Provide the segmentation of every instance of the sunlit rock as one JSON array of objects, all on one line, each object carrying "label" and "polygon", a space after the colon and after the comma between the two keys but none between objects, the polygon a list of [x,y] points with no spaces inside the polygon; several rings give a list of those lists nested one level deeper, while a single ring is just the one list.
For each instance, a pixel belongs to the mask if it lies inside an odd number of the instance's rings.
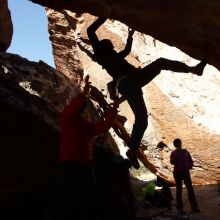
[{"label": "sunlit rock", "polygon": [[[178,137],[182,139],[184,146],[191,152],[195,162],[195,167],[192,172],[193,180],[197,183],[201,184],[218,180],[219,176],[219,158],[218,156],[220,149],[218,145],[220,138],[220,130],[217,122],[220,118],[218,108],[220,101],[219,87],[220,85],[220,75],[217,69],[210,66],[206,66],[203,76],[199,77],[191,74],[179,73],[164,71],[150,83],[143,88],[144,95],[149,114],[149,126],[146,132],[142,143],[148,147],[145,153],[153,164],[160,170],[172,177],[172,168],[169,162],[169,155],[174,148],[172,144],[173,139]],[[79,73],[89,74],[93,85],[102,90],[104,95],[109,98],[106,85],[111,79],[107,72],[99,65],[92,60],[91,56],[93,52],[87,36],[86,29],[96,18],[88,14],[76,14],[68,11],[59,13],[51,9],[47,9],[49,24],[49,30],[55,56],[55,60],[56,66],[59,70],[63,70],[67,76],[80,78]],[[131,54],[127,58],[130,63],[137,67],[142,67],[161,57],[180,61],[192,66],[197,64],[200,60],[196,60],[174,47],[171,47],[149,36],[136,31],[134,35],[132,50]],[[128,32],[128,27],[120,22],[108,20],[97,32],[99,39],[107,38],[112,40],[117,52],[124,48]],[[134,118],[132,111],[125,101],[120,107],[120,113],[128,118],[128,120],[125,125],[128,132],[131,132]],[[123,143],[119,138],[115,138],[120,148],[123,156],[126,150]],[[168,146],[163,149],[155,147],[160,141],[164,141]],[[72,64],[76,63],[79,65],[68,65],[68,58]]]}]

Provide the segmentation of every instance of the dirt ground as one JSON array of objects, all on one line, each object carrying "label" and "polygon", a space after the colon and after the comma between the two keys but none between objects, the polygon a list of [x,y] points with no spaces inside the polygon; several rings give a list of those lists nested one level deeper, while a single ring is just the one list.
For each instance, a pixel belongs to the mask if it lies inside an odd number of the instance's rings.
[{"label": "dirt ground", "polygon": [[190,207],[188,200],[187,191],[184,187],[183,189],[183,198],[186,214],[185,216],[181,216],[176,212],[175,203],[175,187],[171,187],[172,194],[174,198],[174,201],[172,201],[172,207],[171,211],[166,208],[162,208],[150,206],[145,204],[143,198],[143,194],[141,188],[147,183],[143,181],[132,180],[133,189],[136,197],[139,209],[135,218],[137,220],[176,220],[180,219],[201,220],[220,220],[220,195],[218,191],[217,185],[195,186],[194,187],[198,205],[201,213],[192,213]]}]

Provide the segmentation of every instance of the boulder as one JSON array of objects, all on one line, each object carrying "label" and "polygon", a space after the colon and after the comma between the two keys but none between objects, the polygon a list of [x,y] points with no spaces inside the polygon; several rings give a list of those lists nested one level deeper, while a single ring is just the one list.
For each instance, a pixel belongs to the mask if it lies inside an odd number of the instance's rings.
[{"label": "boulder", "polygon": [[104,1],[96,0],[92,1],[88,0],[77,0],[67,1],[59,0],[55,1],[51,0],[33,0],[31,1],[60,11],[66,9],[76,13],[89,13],[96,16],[106,16],[112,19],[117,20],[142,33],[144,33],[171,46],[174,46],[192,57],[200,60],[204,57],[208,58],[210,64],[220,69],[219,58],[220,60],[220,48],[219,43],[220,39],[219,34],[220,23],[219,16],[219,12],[220,2],[217,0],[210,1],[206,0],[195,0],[187,1],[181,0],[177,1],[171,0],[165,2],[162,0],[147,1],[143,0],[132,1],[118,0],[108,0]]},{"label": "boulder", "polygon": [[6,53],[0,53],[0,122],[0,134],[1,138],[0,151],[0,176],[1,180],[0,187],[0,191],[32,192],[46,192],[51,186],[51,179],[54,174],[54,169],[58,159],[58,153],[60,137],[59,118],[60,112],[69,99],[74,96],[77,91],[76,85],[72,85],[69,79],[64,77],[53,68],[42,62],[32,62],[17,55]]}]

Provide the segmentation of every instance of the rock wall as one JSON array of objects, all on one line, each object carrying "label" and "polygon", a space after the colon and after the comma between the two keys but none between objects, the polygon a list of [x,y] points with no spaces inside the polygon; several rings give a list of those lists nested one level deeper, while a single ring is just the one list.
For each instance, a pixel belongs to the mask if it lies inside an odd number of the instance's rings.
[{"label": "rock wall", "polygon": [[[75,32],[70,27],[68,22],[63,15],[58,18],[57,19],[56,12],[51,12],[49,18],[49,24],[48,22],[49,27],[50,39],[52,43],[54,59],[56,60],[55,65],[56,65],[56,69],[64,74],[71,79],[74,83],[79,83],[79,81],[82,77],[83,73],[83,69],[81,65],[81,61],[77,57],[78,54],[75,40],[76,36]],[[73,17],[72,16],[73,21],[72,22],[76,23]],[[66,55],[65,57],[65,53],[66,51]]]},{"label": "rock wall", "polygon": [[0,34],[1,32],[0,39],[0,52],[5,52],[9,47],[11,43],[13,32],[13,27],[12,23],[10,10],[8,8],[8,1],[6,0],[1,0],[0,3]]},{"label": "rock wall", "polygon": [[219,33],[220,23],[219,14],[220,2],[217,0],[193,0],[189,1],[181,0],[169,0],[165,2],[162,0],[147,1],[143,0],[130,1],[122,0],[93,0],[77,0],[67,1],[59,0],[55,1],[51,0],[33,0],[31,1],[58,10],[66,9],[76,13],[89,13],[96,16],[104,16],[120,21],[138,31],[149,35],[163,42],[176,47],[193,57],[200,60],[204,56],[208,57],[210,64],[220,69],[220,65],[219,61],[220,57],[220,48],[219,44],[220,38]]},{"label": "rock wall", "polygon": [[[199,184],[210,183],[219,179],[219,150],[220,130],[217,122],[220,116],[218,110],[218,103],[220,103],[220,94],[219,90],[220,82],[220,76],[218,70],[211,66],[207,66],[202,77],[195,76],[191,74],[177,73],[164,71],[143,89],[146,104],[147,104],[149,115],[149,126],[144,136],[143,143],[148,146],[145,152],[153,164],[165,173],[171,175],[172,168],[169,163],[169,158],[170,152],[174,149],[172,142],[174,138],[179,137],[182,139],[184,146],[188,148],[191,152],[195,161],[195,167],[192,173],[194,182]],[[90,73],[92,84],[101,90],[108,100],[108,96],[106,85],[111,79],[107,73],[96,63],[91,60],[92,49],[87,37],[86,29],[96,17],[86,14],[77,14],[67,11],[59,13],[47,8],[49,23],[49,28],[55,56],[55,62],[58,69],[65,72],[66,76],[77,77]],[[193,59],[174,47],[170,47],[151,37],[135,31],[131,54],[127,58],[130,63],[137,67],[142,67],[161,57],[182,61],[190,65],[196,65],[199,61]],[[106,38],[111,39],[117,51],[122,50],[126,41],[128,27],[120,22],[108,20],[97,32],[100,39]],[[132,128],[134,116],[126,102],[120,106],[121,114],[128,118],[126,125],[127,130],[130,132]],[[121,140],[115,137],[123,155],[126,149]],[[159,141],[163,141],[168,145],[163,150],[156,147]],[[66,65],[68,58],[74,66]]]},{"label": "rock wall", "polygon": [[[64,107],[80,90],[80,86],[72,82],[73,81],[60,72],[43,62],[32,62],[18,55],[0,52],[0,137],[1,141],[0,146],[0,177],[2,181],[0,183],[0,192],[11,193],[21,193],[26,192],[35,193],[47,193],[51,186],[55,169],[58,159],[60,136],[60,113]],[[91,101],[87,100],[88,105],[87,109],[89,118],[94,121],[100,119]],[[108,142],[118,150],[117,146],[111,137],[107,132],[106,137]],[[0,207],[3,201],[0,198]]]},{"label": "rock wall", "polygon": [[[51,179],[54,174],[54,170],[58,157],[59,141],[60,137],[59,130],[59,107],[55,102],[50,99],[53,95],[62,96],[59,86],[52,94],[54,78],[56,73],[51,67],[43,63],[33,63],[16,55],[0,53],[0,133],[1,140],[0,147],[0,176],[1,180],[0,187],[1,192],[21,193],[26,192],[46,192],[50,186]],[[62,79],[58,76],[58,81]],[[68,92],[66,94],[68,99]]]}]

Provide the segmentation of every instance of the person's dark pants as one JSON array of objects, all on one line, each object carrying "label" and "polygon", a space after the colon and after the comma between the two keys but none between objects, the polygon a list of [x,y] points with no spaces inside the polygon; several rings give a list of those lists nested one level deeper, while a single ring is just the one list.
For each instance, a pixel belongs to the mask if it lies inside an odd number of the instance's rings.
[{"label": "person's dark pants", "polygon": [[197,208],[197,204],[195,198],[194,188],[193,188],[191,179],[190,174],[189,172],[176,172],[178,173],[174,173],[174,177],[176,184],[176,206],[177,210],[182,210],[184,206],[183,204],[182,195],[182,186],[183,180],[188,192],[188,198],[192,208]]},{"label": "person's dark pants", "polygon": [[138,78],[137,80],[139,84],[140,88],[144,86],[154,79],[161,71],[162,70],[167,70],[175,72],[179,72],[186,73],[190,72],[190,67],[187,65],[181,62],[167,59],[163,58],[160,58],[156,60],[143,68],[139,70],[139,76],[137,73],[136,77]]},{"label": "person's dark pants", "polygon": [[132,131],[130,141],[128,146],[131,150],[135,150],[139,148],[142,139],[145,131],[148,125],[148,120],[147,109],[143,97],[142,87],[146,85],[151,81],[159,74],[161,70],[169,70],[177,72],[184,72],[188,73],[190,71],[190,67],[185,64],[178,61],[174,61],[163,58],[160,58],[148,65],[142,69],[138,69],[134,70],[134,74],[129,68],[127,72],[131,72],[131,74],[126,78],[119,83],[119,87],[118,89],[121,94],[126,98],[135,116],[135,120]]},{"label": "person's dark pants", "polygon": [[165,195],[160,191],[155,191],[154,194],[154,203],[160,205],[164,207],[169,207],[171,206],[171,202],[167,196]]},{"label": "person's dark pants", "polygon": [[142,92],[141,88],[137,88],[133,89],[129,86],[126,88],[126,92],[124,94],[122,93],[126,98],[128,102],[128,103],[132,110],[135,116],[135,120],[134,122],[132,131],[130,139],[128,146],[131,150],[135,150],[139,148],[142,138],[146,129],[148,125],[148,120],[147,109],[144,101]]},{"label": "person's dark pants", "polygon": [[50,196],[49,206],[48,211],[46,215],[45,220],[63,220],[76,219],[80,220],[99,219],[99,199],[98,192],[95,178],[92,165],[90,164],[80,164],[76,162],[64,162],[58,166],[58,175],[57,180],[54,186]]}]

